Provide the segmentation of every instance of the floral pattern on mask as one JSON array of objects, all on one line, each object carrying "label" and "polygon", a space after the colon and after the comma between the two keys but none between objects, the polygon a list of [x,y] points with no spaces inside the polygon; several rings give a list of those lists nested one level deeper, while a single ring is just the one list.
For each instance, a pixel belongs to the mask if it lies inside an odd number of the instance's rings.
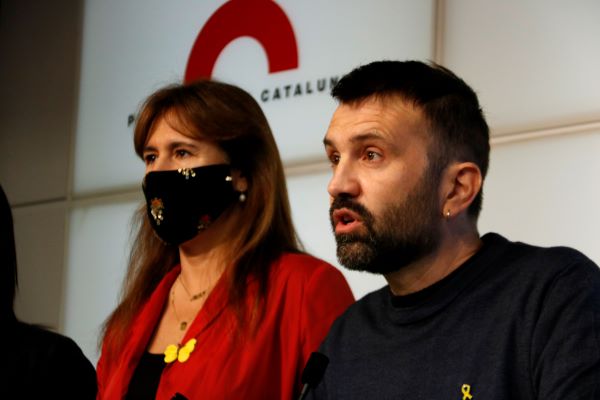
[{"label": "floral pattern on mask", "polygon": [[164,218],[163,213],[164,209],[164,205],[162,199],[158,198],[153,198],[151,201],[151,214],[155,221],[158,226],[162,222]]}]

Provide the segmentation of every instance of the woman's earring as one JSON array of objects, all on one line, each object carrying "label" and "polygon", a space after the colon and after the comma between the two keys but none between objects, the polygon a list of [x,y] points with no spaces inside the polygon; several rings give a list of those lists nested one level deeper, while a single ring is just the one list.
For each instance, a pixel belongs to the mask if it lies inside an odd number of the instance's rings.
[{"label": "woman's earring", "polygon": [[239,197],[239,202],[241,202],[242,203],[246,201],[246,196],[245,192],[240,192]]}]

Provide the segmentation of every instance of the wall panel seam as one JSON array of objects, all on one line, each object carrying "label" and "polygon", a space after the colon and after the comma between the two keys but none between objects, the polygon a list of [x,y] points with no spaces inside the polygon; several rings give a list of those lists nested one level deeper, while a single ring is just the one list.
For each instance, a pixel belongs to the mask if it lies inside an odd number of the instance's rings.
[{"label": "wall panel seam", "polygon": [[446,4],[445,0],[436,0],[434,6],[434,47],[433,45],[434,53],[434,61],[440,65],[444,65],[444,35],[446,12]]},{"label": "wall panel seam", "polygon": [[[74,193],[69,200],[63,199],[24,205],[22,207],[36,206],[58,202],[66,202],[70,209],[96,205],[105,205],[109,203],[139,202],[144,201],[139,183],[117,189],[110,189],[78,195]],[[600,120],[581,124],[560,126],[534,130],[517,132],[498,136],[491,136],[490,143],[491,147],[524,141],[534,140],[558,136],[566,136],[590,132],[588,133],[600,132]],[[286,178],[323,173],[330,170],[330,162],[323,156],[316,156],[283,165]],[[21,208],[21,205],[13,205],[13,208]]]}]

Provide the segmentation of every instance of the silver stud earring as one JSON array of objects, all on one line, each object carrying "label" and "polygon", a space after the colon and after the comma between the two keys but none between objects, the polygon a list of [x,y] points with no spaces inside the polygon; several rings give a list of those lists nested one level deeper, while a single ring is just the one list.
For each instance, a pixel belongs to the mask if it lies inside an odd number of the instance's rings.
[{"label": "silver stud earring", "polygon": [[450,210],[447,210],[445,214],[446,219],[449,219],[451,215],[451,214]]},{"label": "silver stud earring", "polygon": [[239,201],[243,203],[244,202],[246,201],[246,194],[243,192],[241,192],[239,196]]}]

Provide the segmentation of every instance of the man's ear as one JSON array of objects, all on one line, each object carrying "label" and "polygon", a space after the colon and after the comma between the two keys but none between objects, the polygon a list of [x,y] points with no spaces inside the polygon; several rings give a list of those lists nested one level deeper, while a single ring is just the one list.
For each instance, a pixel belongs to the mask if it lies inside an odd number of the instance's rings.
[{"label": "man's ear", "polygon": [[461,213],[467,209],[480,191],[482,186],[483,180],[481,172],[479,168],[475,163],[470,162],[452,163],[443,173],[441,180],[441,192],[443,196],[443,203],[442,214],[447,218]]}]

